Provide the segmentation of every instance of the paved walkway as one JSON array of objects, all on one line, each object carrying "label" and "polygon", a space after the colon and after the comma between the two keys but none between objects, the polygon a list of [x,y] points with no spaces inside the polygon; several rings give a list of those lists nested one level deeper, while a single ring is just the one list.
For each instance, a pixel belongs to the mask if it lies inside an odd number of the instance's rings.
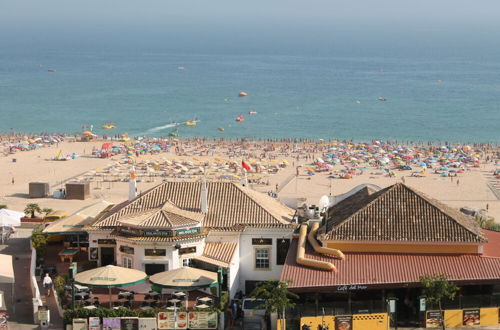
[{"label": "paved walkway", "polygon": [[38,280],[39,288],[41,288],[41,292],[40,292],[43,305],[48,306],[48,307],[50,311],[50,329],[63,329],[63,321],[58,312],[57,304],[55,300],[54,295],[55,293],[53,292],[50,297],[46,297],[46,291],[43,287],[41,282],[39,278]]},{"label": "paved walkway", "polygon": [[[14,306],[11,300],[7,299],[6,304],[8,305],[9,321],[10,330],[18,330],[39,329],[38,325],[35,325],[33,321],[32,295],[30,283],[30,262],[31,254],[29,238],[33,229],[25,228],[18,228],[16,232],[6,243],[6,245],[0,245],[0,253],[13,256],[13,264],[15,280],[14,295]],[[62,329],[62,321],[57,324],[58,328]],[[51,311],[52,316],[55,312],[58,319],[57,310]]]},{"label": "paved walkway", "polygon": [[13,264],[15,280],[14,291],[14,302],[10,299],[6,299],[6,303],[8,308],[9,318],[9,323],[12,329],[25,329],[21,326],[33,326],[32,299],[31,289],[29,283],[30,278],[29,275],[31,253],[29,243],[29,237],[31,234],[31,229],[18,228],[16,232],[6,243],[6,245],[0,245],[1,253],[13,256]]}]

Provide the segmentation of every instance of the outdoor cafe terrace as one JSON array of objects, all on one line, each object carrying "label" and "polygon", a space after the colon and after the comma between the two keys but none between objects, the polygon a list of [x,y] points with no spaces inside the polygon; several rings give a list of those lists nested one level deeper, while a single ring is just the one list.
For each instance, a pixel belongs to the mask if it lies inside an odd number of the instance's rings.
[{"label": "outdoor cafe terrace", "polygon": [[[152,285],[149,281],[131,286],[111,289],[111,306],[115,308],[123,307],[134,309],[141,309],[145,310],[155,308],[160,308],[173,309],[174,306],[178,308],[199,309],[205,309],[218,305],[218,297],[199,290],[183,291],[185,290],[168,290],[170,293],[159,294],[151,290]],[[95,288],[75,285],[75,306],[91,309],[98,307],[109,308],[109,289],[105,288]],[[66,259],[63,263],[59,255],[62,245],[48,245],[44,260],[39,282],[41,288],[41,280],[47,271],[54,281],[57,275],[69,273],[69,268],[70,264]],[[74,255],[73,260],[81,267],[89,267],[92,265],[87,259],[87,251],[79,251]],[[71,307],[71,286],[65,286],[66,307]]]}]

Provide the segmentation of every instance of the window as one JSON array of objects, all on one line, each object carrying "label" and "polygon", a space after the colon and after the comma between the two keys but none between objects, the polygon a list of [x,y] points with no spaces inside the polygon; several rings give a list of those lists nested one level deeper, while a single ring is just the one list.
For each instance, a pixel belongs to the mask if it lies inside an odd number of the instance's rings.
[{"label": "window", "polygon": [[270,260],[269,254],[270,256],[270,250],[268,249],[255,249],[255,268],[258,269],[269,269],[270,267]]},{"label": "window", "polygon": [[192,259],[190,258],[183,258],[182,261],[183,267],[191,267],[192,265]]},{"label": "window", "polygon": [[166,256],[166,249],[145,249],[145,256]]},{"label": "window", "polygon": [[123,267],[128,268],[133,268],[132,263],[132,258],[127,257],[123,257]]},{"label": "window", "polygon": [[279,265],[284,265],[290,244],[290,239],[286,239],[282,238],[283,239],[277,239],[276,245],[277,247],[277,253],[276,264]]}]

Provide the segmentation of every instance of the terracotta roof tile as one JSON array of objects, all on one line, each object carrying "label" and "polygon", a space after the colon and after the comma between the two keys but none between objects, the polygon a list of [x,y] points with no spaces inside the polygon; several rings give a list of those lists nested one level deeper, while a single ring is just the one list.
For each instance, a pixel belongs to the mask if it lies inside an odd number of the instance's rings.
[{"label": "terracotta roof tile", "polygon": [[[207,182],[208,198],[208,211],[203,220],[203,226],[210,228],[227,228],[237,225],[260,226],[264,227],[269,226],[288,226],[294,214],[293,210],[285,206],[278,201],[261,193],[245,188],[233,183],[225,182]],[[162,207],[168,200],[183,210],[201,214],[200,207],[200,198],[201,184],[197,182],[177,182],[173,181],[163,183],[145,192],[132,201],[128,201],[118,205],[95,221],[91,226],[104,228],[118,226],[118,220],[130,215],[148,211]]]},{"label": "terracotta roof tile", "polygon": [[317,254],[307,244],[305,257],[330,262],[337,267],[338,272],[332,272],[301,266],[296,263],[297,240],[294,240],[291,245],[281,277],[281,280],[291,281],[290,288],[334,287],[341,285],[376,285],[418,283],[421,275],[444,274],[452,281],[473,281],[500,280],[500,258],[468,254],[464,255],[415,254],[375,253],[345,253],[345,261]]},{"label": "terracotta roof tile", "polygon": [[207,242],[205,245],[204,250],[201,256],[194,257],[194,259],[217,265],[217,266],[228,267],[236,249],[237,243],[235,242]]},{"label": "terracotta roof tile", "polygon": [[362,240],[379,241],[428,241],[451,242],[486,242],[486,238],[477,224],[474,220],[447,206],[403,184],[396,184],[377,192],[371,193],[365,188],[335,205],[328,210],[328,219],[319,236],[320,240],[349,240],[358,241]]}]

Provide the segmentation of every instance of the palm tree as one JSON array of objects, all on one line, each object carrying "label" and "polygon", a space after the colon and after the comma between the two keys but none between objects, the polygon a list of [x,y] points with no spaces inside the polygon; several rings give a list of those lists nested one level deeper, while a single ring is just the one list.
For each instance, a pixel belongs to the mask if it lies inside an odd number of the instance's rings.
[{"label": "palm tree", "polygon": [[261,283],[255,288],[251,294],[251,297],[256,298],[265,299],[267,303],[266,304],[266,313],[278,313],[278,317],[283,318],[283,327],[285,327],[285,318],[286,310],[294,307],[296,305],[291,301],[294,299],[299,299],[298,295],[289,291],[288,288],[288,282],[284,281],[266,281]]},{"label": "palm tree", "polygon": [[44,213],[45,217],[54,211],[52,210],[54,209],[48,208],[43,208],[41,212]]},{"label": "palm tree", "polygon": [[25,214],[30,214],[31,219],[32,218],[35,218],[35,214],[37,213],[41,213],[42,211],[38,204],[34,203],[29,203],[24,210]]}]

